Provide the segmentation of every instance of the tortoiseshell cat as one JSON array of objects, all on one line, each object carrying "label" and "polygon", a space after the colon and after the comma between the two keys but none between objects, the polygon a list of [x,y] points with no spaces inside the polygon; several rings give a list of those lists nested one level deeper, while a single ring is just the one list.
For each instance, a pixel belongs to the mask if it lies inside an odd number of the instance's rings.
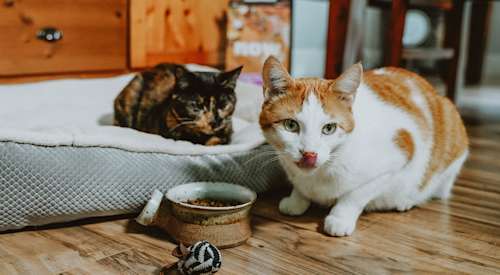
[{"label": "tortoiseshell cat", "polygon": [[192,72],[182,65],[174,64],[160,64],[151,69],[137,74],[118,96],[114,102],[114,125],[133,128],[144,132],[161,135],[166,138],[190,141],[197,144],[210,145],[225,144],[229,143],[232,132],[232,123],[231,119],[236,103],[236,96],[234,90],[236,86],[236,81],[241,71],[242,67],[226,72]]}]

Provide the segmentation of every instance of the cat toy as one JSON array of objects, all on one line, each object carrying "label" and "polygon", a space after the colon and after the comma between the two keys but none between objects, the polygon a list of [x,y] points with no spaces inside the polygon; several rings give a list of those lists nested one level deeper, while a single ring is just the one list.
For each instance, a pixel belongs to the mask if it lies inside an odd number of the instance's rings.
[{"label": "cat toy", "polygon": [[[222,264],[222,257],[218,248],[206,241],[200,241],[186,248],[182,243],[171,253],[180,259],[177,263],[169,266],[165,271],[161,273],[166,275],[171,274],[194,275],[214,274],[219,270]],[[175,266],[177,267],[175,271]]]}]

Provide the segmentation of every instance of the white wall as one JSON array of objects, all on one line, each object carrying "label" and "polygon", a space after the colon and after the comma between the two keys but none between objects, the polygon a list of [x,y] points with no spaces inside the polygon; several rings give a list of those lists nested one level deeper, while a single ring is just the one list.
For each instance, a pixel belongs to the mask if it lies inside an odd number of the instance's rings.
[{"label": "white wall", "polygon": [[[322,77],[324,74],[326,47],[329,0],[293,0],[293,42],[291,71],[293,76],[311,76]],[[365,35],[364,40],[365,46],[363,50],[363,63],[369,68],[378,65],[381,54],[380,50],[381,44],[381,28],[380,19],[381,13],[379,9],[368,8],[365,14]]]},{"label": "white wall", "polygon": [[324,73],[325,51],[328,20],[328,7],[329,5],[327,0],[294,0],[293,3],[293,24],[292,59],[291,70],[293,76],[315,76],[322,77]]}]

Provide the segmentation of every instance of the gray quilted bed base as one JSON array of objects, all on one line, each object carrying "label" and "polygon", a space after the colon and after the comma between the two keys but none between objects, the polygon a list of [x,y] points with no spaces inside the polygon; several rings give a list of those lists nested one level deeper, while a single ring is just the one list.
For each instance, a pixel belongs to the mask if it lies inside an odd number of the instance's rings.
[{"label": "gray quilted bed base", "polygon": [[27,226],[42,225],[85,218],[138,212],[149,198],[155,188],[163,192],[173,186],[192,181],[226,181],[246,186],[258,192],[268,189],[272,183],[282,182],[286,177],[278,162],[266,163],[268,154],[260,154],[271,149],[267,144],[246,152],[210,155],[172,155],[164,153],[143,153],[127,151],[122,149],[95,147],[78,147],[66,146],[50,147],[12,142],[0,142],[0,231],[19,229]]}]

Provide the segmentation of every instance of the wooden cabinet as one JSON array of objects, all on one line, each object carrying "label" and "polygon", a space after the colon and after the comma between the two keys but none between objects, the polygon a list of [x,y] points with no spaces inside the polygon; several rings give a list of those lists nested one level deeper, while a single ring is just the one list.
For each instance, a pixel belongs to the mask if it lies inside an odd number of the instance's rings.
[{"label": "wooden cabinet", "polygon": [[[266,12],[268,4],[258,8],[251,9],[240,4],[231,4],[231,0],[0,0],[0,83],[22,78],[28,79],[39,78],[44,79],[66,75],[104,75],[134,71],[153,66],[162,62],[187,63],[195,63],[221,67],[225,64],[235,67],[247,62],[241,57],[246,53],[227,55],[227,49],[233,49],[235,38],[244,38],[249,31],[251,39],[243,41],[252,47],[252,57],[255,44],[260,47],[270,41],[274,49],[275,44],[284,44],[288,53],[288,43],[274,43],[278,36],[288,37],[285,32],[267,31],[276,29],[272,23],[281,24],[277,18],[267,15],[277,11]],[[232,40],[226,38],[229,10],[238,11],[239,17],[232,17],[234,26],[245,22],[252,26],[245,33],[234,31]],[[40,39],[38,33],[46,28],[62,33],[62,39]],[[283,9],[279,14],[286,13],[284,17],[289,18],[289,9]],[[270,53],[259,54],[262,60]],[[253,67],[257,68],[261,66],[259,61]]]},{"label": "wooden cabinet", "polygon": [[[125,70],[127,66],[127,0],[3,0],[0,4],[0,76],[75,72],[113,70]],[[36,37],[40,30],[48,27],[62,32],[62,39],[50,42]]]},{"label": "wooden cabinet", "polygon": [[226,23],[226,14],[229,0],[130,0],[130,63],[132,68],[139,68],[153,66],[160,62],[197,63],[218,66],[224,64]]}]

